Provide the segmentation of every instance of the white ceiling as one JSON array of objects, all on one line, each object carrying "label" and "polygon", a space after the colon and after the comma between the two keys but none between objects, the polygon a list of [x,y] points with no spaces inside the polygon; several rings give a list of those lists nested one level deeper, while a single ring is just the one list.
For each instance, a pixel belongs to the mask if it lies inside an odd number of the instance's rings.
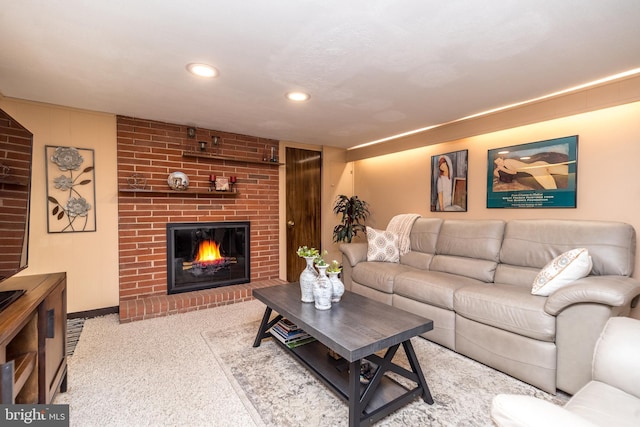
[{"label": "white ceiling", "polygon": [[[459,118],[493,108],[530,99],[640,66],[640,0],[232,0],[0,0],[0,91],[4,96],[283,140],[348,147]],[[189,74],[184,67],[191,62],[205,62],[219,68],[220,76],[209,81]],[[307,90],[313,98],[304,104],[294,104],[283,97],[291,89]]]}]

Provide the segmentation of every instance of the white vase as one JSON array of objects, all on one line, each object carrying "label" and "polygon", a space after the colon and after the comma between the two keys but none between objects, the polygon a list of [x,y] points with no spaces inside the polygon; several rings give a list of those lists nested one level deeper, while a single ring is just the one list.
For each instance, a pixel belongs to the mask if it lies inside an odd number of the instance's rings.
[{"label": "white vase", "polygon": [[339,272],[330,272],[328,274],[330,282],[332,286],[332,296],[331,300],[333,304],[339,302],[343,294],[344,294],[345,288],[343,283],[339,277]]},{"label": "white vase", "polygon": [[331,308],[332,289],[332,285],[329,279],[326,274],[326,270],[328,266],[316,266],[319,272],[319,274],[315,281],[313,291],[315,303],[315,308],[319,310],[327,310]]},{"label": "white vase", "polygon": [[306,262],[306,268],[302,271],[300,275],[299,280],[301,291],[301,298],[302,302],[309,303],[314,303],[314,297],[313,290],[314,284],[318,275],[316,271],[313,266],[314,261],[316,257],[304,257]]}]

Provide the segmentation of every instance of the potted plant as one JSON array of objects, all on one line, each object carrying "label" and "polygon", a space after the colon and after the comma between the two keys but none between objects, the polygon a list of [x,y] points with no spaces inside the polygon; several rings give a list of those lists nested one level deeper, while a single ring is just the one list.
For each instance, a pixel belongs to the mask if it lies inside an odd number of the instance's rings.
[{"label": "potted plant", "polygon": [[344,242],[351,243],[352,239],[356,236],[359,231],[365,232],[366,228],[363,223],[370,213],[368,209],[369,207],[368,203],[360,199],[356,196],[348,197],[344,195],[339,195],[336,200],[333,210],[335,214],[341,215],[341,223],[335,226],[333,232],[333,238],[334,242]]},{"label": "potted plant", "polygon": [[341,267],[340,263],[336,260],[333,260],[327,269],[327,273],[340,273],[341,271]]},{"label": "potted plant", "polygon": [[297,255],[303,258],[305,258],[310,257],[314,259],[319,255],[319,251],[317,249],[313,248],[309,248],[306,246],[300,246],[297,251]]}]

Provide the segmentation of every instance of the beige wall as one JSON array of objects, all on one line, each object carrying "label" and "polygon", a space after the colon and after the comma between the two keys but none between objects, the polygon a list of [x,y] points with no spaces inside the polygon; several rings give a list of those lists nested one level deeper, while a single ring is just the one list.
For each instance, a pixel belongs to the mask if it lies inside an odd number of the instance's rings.
[{"label": "beige wall", "polygon": [[[637,163],[640,158],[640,101],[620,106],[486,134],[355,162],[355,193],[371,204],[372,215],[368,225],[377,228],[384,228],[392,216],[401,213],[416,213],[426,216],[462,219],[564,218],[622,221],[633,225],[637,232],[640,228],[640,168]],[[579,135],[578,150],[577,209],[486,209],[487,173],[487,150],[566,136]],[[432,155],[468,149],[468,211],[464,213],[430,213],[430,164]],[[640,278],[640,251],[636,251],[635,272],[633,277]],[[633,317],[640,317],[640,309],[636,309]]]},{"label": "beige wall", "polygon": [[[501,131],[355,162],[355,193],[372,205],[371,226],[384,228],[391,217],[399,213],[415,212],[427,216],[476,219],[483,218],[563,218],[611,220],[628,222],[640,231],[640,171],[637,164],[640,157],[640,101],[602,110]],[[487,151],[491,149],[561,137],[579,135],[578,150],[577,209],[486,209],[487,173]],[[465,149],[469,151],[468,192],[468,211],[464,213],[431,213],[429,208],[430,192],[430,156]]]},{"label": "beige wall", "polygon": [[[31,208],[30,217],[29,266],[21,275],[26,275],[65,271],[68,278],[68,313],[118,305],[118,239],[116,131],[116,116],[0,97],[0,107],[34,134]],[[96,217],[98,231],[49,234],[47,230],[47,216],[48,212],[45,183],[45,145],[68,146],[95,149]]]}]

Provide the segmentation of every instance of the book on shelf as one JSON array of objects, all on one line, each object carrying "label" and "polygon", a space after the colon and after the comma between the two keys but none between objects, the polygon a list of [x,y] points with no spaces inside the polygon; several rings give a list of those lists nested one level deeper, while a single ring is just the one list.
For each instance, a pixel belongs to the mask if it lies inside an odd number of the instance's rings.
[{"label": "book on shelf", "polygon": [[294,348],[309,342],[315,341],[315,339],[287,319],[282,319],[278,322],[270,329],[271,335],[286,345],[290,348]]},{"label": "book on shelf", "polygon": [[282,318],[277,324],[279,327],[286,331],[294,331],[301,330],[300,328],[288,319],[284,318]]},{"label": "book on shelf", "polygon": [[310,336],[308,338],[296,341],[289,343],[285,344],[290,348],[295,348],[312,342],[316,341],[316,339]]}]

